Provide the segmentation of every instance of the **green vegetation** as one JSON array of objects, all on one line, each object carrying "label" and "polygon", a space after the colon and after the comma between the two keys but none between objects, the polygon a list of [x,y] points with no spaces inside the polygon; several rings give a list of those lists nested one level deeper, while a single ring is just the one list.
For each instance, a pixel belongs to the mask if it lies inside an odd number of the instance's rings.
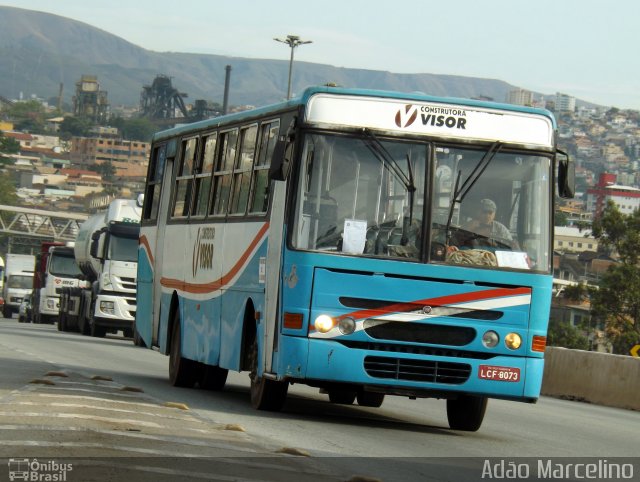
[{"label": "green vegetation", "polygon": [[150,120],[144,118],[124,119],[121,117],[116,117],[111,119],[110,124],[114,127],[118,128],[123,138],[127,140],[146,142],[150,142],[154,133],[160,130],[160,128]]},{"label": "green vegetation", "polygon": [[14,121],[16,131],[20,131],[40,134],[45,132],[45,126],[46,112],[45,108],[41,102],[37,100],[31,100],[23,102],[17,102],[3,110],[4,114]]},{"label": "green vegetation", "polygon": [[19,142],[12,138],[6,137],[2,131],[0,132],[0,164],[6,164],[10,162],[8,157],[4,157],[8,154],[15,154],[19,152],[20,148]]},{"label": "green vegetation", "polygon": [[547,344],[550,346],[556,346],[572,349],[589,350],[589,342],[580,329],[573,326],[568,322],[564,321],[558,321],[552,319],[549,323],[547,338]]},{"label": "green vegetation", "polygon": [[601,246],[611,254],[617,253],[621,262],[610,267],[600,280],[599,289],[593,291],[591,299],[592,303],[592,316],[604,322],[606,333],[613,345],[615,353],[627,354],[634,345],[640,343],[640,210],[636,210],[630,215],[623,215],[613,202],[609,201],[601,218],[593,223],[593,236],[600,241]]}]

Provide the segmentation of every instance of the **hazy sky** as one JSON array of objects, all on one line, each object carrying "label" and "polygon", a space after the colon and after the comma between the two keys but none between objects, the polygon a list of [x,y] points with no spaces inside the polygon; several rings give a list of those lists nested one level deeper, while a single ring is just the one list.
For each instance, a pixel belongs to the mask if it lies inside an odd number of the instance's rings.
[{"label": "hazy sky", "polygon": [[391,71],[398,73],[434,73],[498,79],[523,88],[547,94],[561,92],[598,104],[640,110],[640,63],[637,56],[640,43],[640,0],[438,0],[321,0],[317,1],[285,0],[101,0],[0,0],[0,4],[53,13],[90,24],[149,50],[207,53],[254,58],[289,59],[289,47],[272,39],[294,34],[314,43],[296,48],[295,59],[341,67]]}]

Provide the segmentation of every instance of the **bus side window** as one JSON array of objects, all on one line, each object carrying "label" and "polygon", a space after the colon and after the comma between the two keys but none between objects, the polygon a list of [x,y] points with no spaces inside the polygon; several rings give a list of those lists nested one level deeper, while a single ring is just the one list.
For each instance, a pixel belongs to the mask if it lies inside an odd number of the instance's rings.
[{"label": "bus side window", "polygon": [[151,221],[156,220],[158,213],[162,183],[164,172],[166,157],[166,145],[162,145],[154,148],[151,160],[151,164],[149,172],[149,177],[147,181],[144,206],[143,219]]},{"label": "bus side window", "polygon": [[213,189],[214,189],[213,198],[210,210],[210,214],[215,216],[226,215],[227,211],[231,188],[232,172],[237,148],[238,132],[238,128],[230,131],[220,133],[218,145],[218,151],[219,153],[218,160],[214,174]]},{"label": "bus side window", "polygon": [[192,212],[192,216],[205,216],[207,212],[213,166],[216,149],[217,133],[212,133],[205,138],[198,169],[194,177],[195,184],[194,207]]},{"label": "bus side window", "polygon": [[256,125],[241,129],[239,156],[238,156],[233,176],[233,189],[229,211],[230,214],[243,214],[246,212],[249,196],[249,192],[251,175],[255,154],[256,144],[258,129]]},{"label": "bus side window", "polygon": [[279,131],[279,121],[275,121],[261,126],[260,144],[256,161],[254,165],[253,180],[251,188],[250,209],[250,213],[255,214],[262,213],[266,213],[268,207],[269,195],[269,179],[268,175]]},{"label": "bus side window", "polygon": [[197,150],[197,138],[194,137],[183,141],[182,146],[180,163],[176,179],[174,205],[173,213],[172,217],[185,217],[189,215],[189,210],[191,201],[194,163]]}]

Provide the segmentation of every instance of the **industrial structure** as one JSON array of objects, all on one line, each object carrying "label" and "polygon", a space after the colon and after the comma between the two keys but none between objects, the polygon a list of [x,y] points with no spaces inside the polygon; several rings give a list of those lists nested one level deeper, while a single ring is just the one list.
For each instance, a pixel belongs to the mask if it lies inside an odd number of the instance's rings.
[{"label": "industrial structure", "polygon": [[164,75],[157,75],[151,85],[144,86],[141,93],[140,104],[140,110],[142,117],[150,119],[157,123],[168,124],[179,122],[192,122],[221,114],[211,107],[207,101],[202,99],[195,100],[190,110],[183,100],[188,97],[188,94],[180,91],[172,85],[171,77]]},{"label": "industrial structure", "polygon": [[165,75],[157,75],[152,84],[144,86],[141,94],[140,109],[143,116],[154,119],[171,119],[179,117],[188,117],[189,115],[183,99],[189,95],[181,92],[172,86],[171,78]]},{"label": "industrial structure", "polygon": [[109,104],[106,91],[100,90],[100,85],[96,76],[90,75],[82,75],[81,80],[76,83],[76,91],[73,97],[73,112],[75,116],[88,118],[97,123],[104,123],[107,119],[109,111]]}]

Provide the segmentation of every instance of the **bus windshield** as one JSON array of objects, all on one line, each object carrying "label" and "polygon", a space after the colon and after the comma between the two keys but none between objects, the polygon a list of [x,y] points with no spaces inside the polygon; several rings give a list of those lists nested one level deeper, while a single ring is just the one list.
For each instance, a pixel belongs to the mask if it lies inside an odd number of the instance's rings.
[{"label": "bus windshield", "polygon": [[82,274],[76,262],[74,257],[57,255],[54,254],[51,259],[50,272],[56,276],[77,278]]},{"label": "bus windshield", "polygon": [[376,138],[372,136],[352,137],[322,134],[310,134],[305,137],[292,239],[293,246],[298,249],[390,258],[401,258],[408,261],[471,265],[542,271],[549,271],[550,221],[549,195],[551,168],[551,158],[537,154],[502,151],[499,146],[460,147]]}]

